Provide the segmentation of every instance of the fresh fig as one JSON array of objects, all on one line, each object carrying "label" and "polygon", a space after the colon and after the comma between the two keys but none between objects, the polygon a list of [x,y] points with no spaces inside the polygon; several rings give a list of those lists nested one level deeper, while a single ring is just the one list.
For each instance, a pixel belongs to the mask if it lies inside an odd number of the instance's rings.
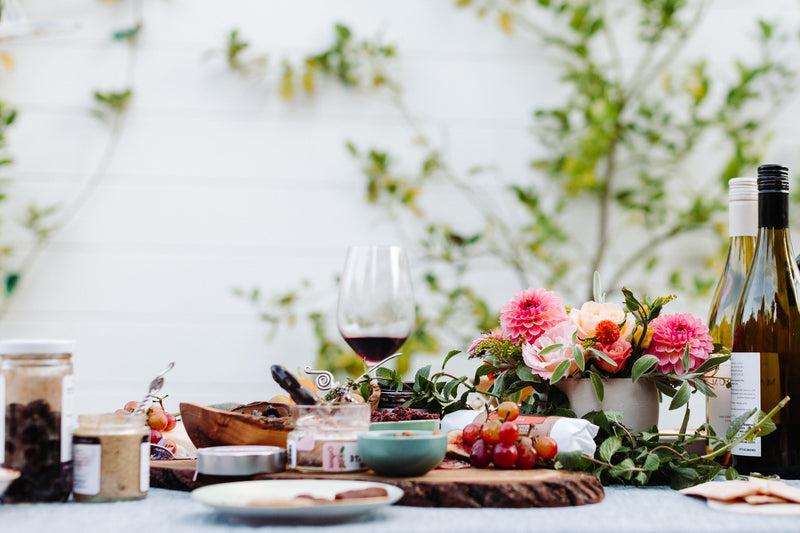
[{"label": "fresh fig", "polygon": [[447,455],[469,459],[471,451],[471,447],[464,442],[462,437],[461,430],[452,430],[447,433]]}]

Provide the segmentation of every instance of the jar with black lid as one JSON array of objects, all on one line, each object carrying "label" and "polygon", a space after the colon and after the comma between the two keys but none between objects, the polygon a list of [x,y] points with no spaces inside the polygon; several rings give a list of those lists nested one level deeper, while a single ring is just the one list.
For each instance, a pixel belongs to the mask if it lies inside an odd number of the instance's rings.
[{"label": "jar with black lid", "polygon": [[33,340],[0,341],[0,421],[0,442],[4,442],[0,454],[0,464],[7,468],[18,470],[22,475],[11,484],[3,497],[3,502],[52,502],[65,501],[69,498],[72,488],[72,431],[74,427],[72,341]]}]

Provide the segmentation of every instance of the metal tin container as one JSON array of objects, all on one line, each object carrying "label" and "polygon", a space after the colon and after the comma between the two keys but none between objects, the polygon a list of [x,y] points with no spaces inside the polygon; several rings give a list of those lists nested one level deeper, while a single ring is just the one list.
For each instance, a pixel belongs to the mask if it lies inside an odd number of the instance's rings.
[{"label": "metal tin container", "polygon": [[286,462],[286,454],[283,448],[272,446],[219,446],[198,449],[197,474],[221,476],[245,476],[257,474],[281,472],[285,470]]}]

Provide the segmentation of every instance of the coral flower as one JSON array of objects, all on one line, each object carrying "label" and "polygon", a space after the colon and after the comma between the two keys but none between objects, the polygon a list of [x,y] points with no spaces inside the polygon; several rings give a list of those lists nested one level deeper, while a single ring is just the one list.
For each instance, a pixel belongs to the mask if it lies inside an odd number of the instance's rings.
[{"label": "coral flower", "polygon": [[[524,344],[522,348],[523,359],[526,365],[531,368],[533,373],[548,380],[558,365],[565,360],[572,360],[567,375],[577,370],[577,365],[574,361],[574,345],[572,340],[576,330],[575,324],[569,321],[564,321],[549,329],[534,342]],[[562,345],[561,349],[555,349],[549,352],[541,353],[546,348],[556,344]]]},{"label": "coral flower", "polygon": [[545,331],[567,319],[566,312],[559,298],[553,293],[544,289],[538,288],[524,290],[516,295],[502,308],[500,319],[503,332],[506,337],[515,342],[524,341],[530,343],[535,342]]},{"label": "coral flower", "polygon": [[619,338],[610,344],[599,344],[595,347],[615,362],[616,367],[603,360],[598,358],[596,362],[598,366],[610,374],[615,374],[619,372],[624,368],[626,363],[632,352],[632,347],[630,343],[623,339]]},{"label": "coral flower", "polygon": [[690,348],[690,368],[685,370],[691,371],[707,359],[713,350],[713,344],[706,325],[698,318],[690,314],[680,314],[662,315],[658,317],[649,325],[654,334],[646,352],[659,358],[658,368],[659,372],[666,373],[674,372],[679,373],[684,372],[682,361],[683,354],[687,343]]}]

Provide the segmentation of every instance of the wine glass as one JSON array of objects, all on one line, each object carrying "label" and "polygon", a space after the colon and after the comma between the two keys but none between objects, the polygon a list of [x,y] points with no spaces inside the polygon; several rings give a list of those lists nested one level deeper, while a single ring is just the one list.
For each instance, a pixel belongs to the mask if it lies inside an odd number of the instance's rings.
[{"label": "wine glass", "polygon": [[369,365],[377,363],[396,352],[404,343],[414,328],[416,315],[408,258],[404,250],[396,246],[351,246],[348,250],[340,286],[337,314],[337,321],[340,333],[351,348]]}]

